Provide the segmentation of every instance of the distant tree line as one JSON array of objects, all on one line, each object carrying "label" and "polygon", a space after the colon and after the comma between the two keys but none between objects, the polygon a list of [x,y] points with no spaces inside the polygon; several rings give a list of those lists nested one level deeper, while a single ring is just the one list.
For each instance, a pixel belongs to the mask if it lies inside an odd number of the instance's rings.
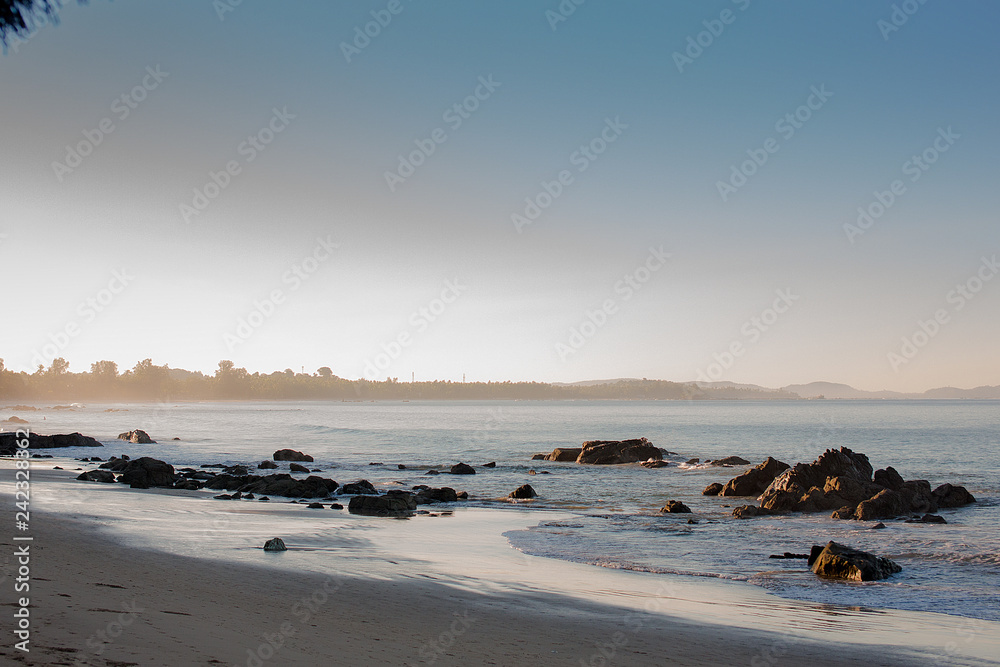
[{"label": "distant tree line", "polygon": [[795,394],[758,392],[738,389],[722,390],[700,388],[694,384],[652,380],[631,380],[592,385],[559,385],[536,382],[468,382],[435,381],[406,383],[390,377],[383,381],[351,380],[339,377],[328,367],[321,367],[313,374],[297,373],[289,369],[268,374],[251,373],[228,360],[221,361],[213,375],[155,365],[150,358],[121,373],[114,361],[99,361],[92,364],[89,372],[73,373],[64,358],[56,358],[48,368],[41,366],[33,373],[8,371],[0,358],[0,400],[127,402],[159,400],[499,400],[511,399],[544,400],[594,399],[651,400],[688,400],[734,398],[798,398]]}]

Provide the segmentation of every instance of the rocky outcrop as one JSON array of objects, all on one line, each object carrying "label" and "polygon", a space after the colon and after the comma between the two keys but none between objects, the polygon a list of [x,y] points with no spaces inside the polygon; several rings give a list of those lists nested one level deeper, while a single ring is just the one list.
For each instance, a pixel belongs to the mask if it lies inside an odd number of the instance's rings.
[{"label": "rocky outcrop", "polygon": [[[833,511],[831,517],[838,519],[876,520],[914,513],[933,514],[940,507],[960,506],[975,501],[965,488],[945,484],[932,491],[927,480],[905,480],[892,466],[874,472],[866,455],[843,448],[838,450],[827,450],[812,464],[798,464],[778,474],[757,498],[761,506],[755,510],[748,507],[738,508],[733,514],[742,517],[790,512],[812,512]],[[752,470],[732,480],[723,491],[723,495],[737,495],[742,489],[740,484],[752,482],[746,477]],[[785,465],[775,461],[772,465]]]},{"label": "rocky outcrop", "polygon": [[461,475],[467,475],[476,474],[475,469],[471,466],[467,464],[461,462],[452,466],[450,470],[450,474]]},{"label": "rocky outcrop", "polygon": [[544,460],[558,462],[572,462],[576,461],[582,452],[582,448],[555,448],[552,452],[544,457]]},{"label": "rocky outcrop", "polygon": [[702,491],[702,495],[711,496],[717,496],[721,492],[724,487],[723,484],[715,482],[710,484]]},{"label": "rocky outcrop", "polygon": [[314,462],[314,458],[311,456],[295,450],[287,449],[275,451],[272,457],[274,461]]},{"label": "rocky outcrop", "polygon": [[934,489],[932,495],[936,499],[938,507],[949,508],[958,507],[977,502],[964,486],[956,486],[946,483]]},{"label": "rocky outcrop", "polygon": [[290,463],[289,468],[290,472],[297,472],[306,473],[310,472],[309,468],[297,463],[292,462],[294,463]]},{"label": "rocky outcrop", "polygon": [[516,489],[509,494],[508,498],[517,500],[518,499],[531,499],[537,497],[536,491],[530,485],[526,484]]},{"label": "rocky outcrop", "polygon": [[648,460],[640,463],[641,466],[646,468],[653,469],[667,467],[670,465],[667,461],[659,460]]},{"label": "rocky outcrop", "polygon": [[675,500],[669,500],[661,510],[661,513],[691,513],[691,509],[682,502]]},{"label": "rocky outcrop", "polygon": [[176,476],[173,466],[162,461],[148,457],[143,457],[127,461],[119,478],[120,482],[128,484],[133,488],[170,487],[174,484]]},{"label": "rocky outcrop", "polygon": [[[71,434],[64,434],[42,435],[31,432],[27,437],[29,449],[41,449],[75,447],[102,447],[103,445],[94,438],[76,432]],[[23,435],[19,436],[17,432],[1,432],[0,437],[0,455],[7,456],[13,455],[18,448],[17,442],[24,439]]]},{"label": "rocky outcrop", "polygon": [[577,460],[579,464],[608,465],[622,464],[653,460],[662,460],[662,451],[653,445],[645,438],[619,441],[592,441],[584,442]]},{"label": "rocky outcrop", "polygon": [[418,506],[412,494],[400,491],[395,493],[390,493],[383,496],[360,495],[352,498],[349,503],[348,510],[351,514],[374,516],[396,516],[408,514]]},{"label": "rocky outcrop", "polygon": [[749,465],[751,462],[739,456],[731,456],[720,459],[705,462],[712,466],[723,467],[730,467],[744,465]]},{"label": "rocky outcrop", "polygon": [[769,456],[765,461],[728,481],[717,495],[728,496],[757,496],[764,492],[777,476],[791,466]]},{"label": "rocky outcrop", "polygon": [[263,551],[286,551],[287,547],[281,538],[273,538],[266,541],[263,547]]},{"label": "rocky outcrop", "polygon": [[878,556],[830,541],[824,546],[814,546],[807,562],[811,570],[820,577],[856,581],[871,581],[884,579],[903,570],[900,566],[888,558]]},{"label": "rocky outcrop", "polygon": [[268,460],[265,460],[260,462],[257,466],[258,469],[277,469],[278,465],[272,461]]},{"label": "rocky outcrop", "polygon": [[97,469],[85,472],[76,477],[77,480],[107,483],[111,483],[115,482],[115,476],[111,471]]},{"label": "rocky outcrop", "polygon": [[137,429],[135,430],[119,434],[117,439],[129,442],[133,444],[156,444],[145,431]]}]

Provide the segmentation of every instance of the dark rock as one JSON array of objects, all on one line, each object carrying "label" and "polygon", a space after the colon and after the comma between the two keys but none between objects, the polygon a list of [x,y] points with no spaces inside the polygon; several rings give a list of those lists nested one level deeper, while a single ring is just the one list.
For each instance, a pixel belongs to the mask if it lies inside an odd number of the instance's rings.
[{"label": "dark rock", "polygon": [[258,501],[262,501],[266,502],[271,500],[270,499],[268,496],[262,496],[258,499]]},{"label": "dark rock", "polygon": [[481,467],[488,468],[496,468],[496,462],[489,462],[485,464]]},{"label": "dark rock", "polygon": [[380,462],[369,462],[368,465],[371,466],[381,466],[385,464],[381,462]]},{"label": "dark rock", "polygon": [[769,456],[765,461],[728,481],[717,495],[726,496],[757,496],[764,492],[776,477],[785,470],[789,469],[789,465]]},{"label": "dark rock", "polygon": [[516,489],[509,494],[508,498],[513,499],[529,499],[537,497],[536,491],[530,485],[526,484]]},{"label": "dark rock", "polygon": [[700,458],[691,458],[684,463],[687,465],[696,465],[700,463]]},{"label": "dark rock", "polygon": [[329,507],[334,510],[343,510],[344,508],[345,507],[341,504],[337,503],[331,503]]},{"label": "dark rock", "polygon": [[[102,447],[103,445],[95,439],[77,432],[70,434],[56,434],[47,436],[34,433],[30,433],[27,437],[29,449],[41,449],[75,447]],[[12,456],[18,448],[17,442],[25,440],[23,436],[19,436],[16,432],[0,432],[0,455],[7,456]]]},{"label": "dark rock", "polygon": [[813,573],[825,578],[840,579],[856,581],[870,581],[884,579],[903,570],[900,566],[889,559],[851,548],[831,541],[824,546],[814,546],[808,560],[808,564]]},{"label": "dark rock", "polygon": [[325,506],[321,503],[317,502],[312,502],[307,505],[307,508],[318,509],[323,509],[324,507]]},{"label": "dark rock", "polygon": [[589,441],[583,443],[582,450],[577,459],[577,463],[597,465],[612,465],[662,459],[662,452],[645,438],[618,441]]},{"label": "dark rock", "polygon": [[227,494],[220,494],[215,496],[214,495],[214,499],[221,500],[232,500],[232,496]]},{"label": "dark rock", "polygon": [[886,488],[893,490],[900,490],[904,483],[902,476],[891,466],[884,469],[876,470],[874,474],[874,482]]},{"label": "dark rock", "polygon": [[306,473],[310,472],[309,468],[297,463],[291,463],[288,469],[292,472],[299,472]]},{"label": "dark rock", "polygon": [[122,470],[122,474],[119,479],[120,482],[128,484],[133,488],[168,487],[172,486],[177,476],[172,465],[149,457],[142,457],[137,459],[128,461]]},{"label": "dark rock", "polygon": [[656,460],[654,461],[644,461],[639,464],[643,467],[653,469],[667,467],[670,465],[668,462],[660,460]]},{"label": "dark rock", "polygon": [[469,498],[469,495],[467,491],[461,491],[456,494],[458,500],[465,500]]},{"label": "dark rock", "polygon": [[273,538],[266,541],[263,548],[264,551],[286,551],[287,547],[281,538]]},{"label": "dark rock", "polygon": [[733,509],[732,515],[736,518],[740,519],[760,516],[764,516],[774,513],[770,511],[754,505],[743,505]]},{"label": "dark rock", "polygon": [[172,488],[176,489],[193,491],[203,488],[204,484],[194,479],[178,479],[174,484]]},{"label": "dark rock", "polygon": [[347,484],[340,488],[339,493],[343,495],[376,495],[379,493],[372,484],[366,480],[360,480],[353,483]]},{"label": "dark rock", "polygon": [[238,476],[243,476],[248,475],[249,471],[247,467],[242,465],[236,465],[232,466],[228,466],[223,470],[228,474]]},{"label": "dark rock", "polygon": [[243,498],[248,500],[252,500],[255,499],[255,495],[251,492],[245,494],[243,494]]},{"label": "dark rock", "polygon": [[674,500],[669,500],[661,510],[661,513],[691,513],[690,508],[681,502]]},{"label": "dark rock", "polygon": [[691,518],[687,521],[688,524],[693,525],[699,524],[699,522],[697,519]]},{"label": "dark rock", "polygon": [[856,509],[856,507],[852,505],[846,505],[837,509],[831,514],[831,518],[841,520],[853,519]]},{"label": "dark rock", "polygon": [[555,448],[551,453],[543,457],[543,460],[558,462],[572,462],[576,461],[582,452],[582,448]]},{"label": "dark rock", "polygon": [[135,430],[119,434],[116,439],[127,441],[133,444],[156,444],[145,431],[138,429]]},{"label": "dark rock", "polygon": [[477,474],[473,467],[468,465],[464,463],[457,463],[451,467],[450,474],[460,475],[464,475]]},{"label": "dark rock", "polygon": [[263,476],[251,475],[239,477],[223,474],[218,476],[207,484],[208,488],[216,489],[237,490],[243,493],[250,493],[282,496],[294,498],[308,498],[325,497],[337,489],[338,485],[336,481],[316,476],[310,476],[305,479],[295,479],[285,472]]},{"label": "dark rock", "polygon": [[433,469],[426,471],[425,475],[438,475],[440,474],[439,471]]},{"label": "dark rock", "polygon": [[349,501],[348,511],[352,514],[372,516],[394,516],[405,515],[416,509],[417,505],[414,497],[410,494],[403,492],[396,494],[388,494],[384,496],[360,495],[354,497]]},{"label": "dark rock", "polygon": [[857,520],[868,521],[895,517],[909,511],[901,493],[890,489],[884,489],[873,497],[860,503],[857,507],[854,515]]},{"label": "dark rock", "polygon": [[724,487],[723,484],[717,482],[708,485],[703,491],[701,495],[712,496],[717,496],[721,492]]},{"label": "dark rock", "polygon": [[397,464],[397,469],[402,470],[403,470],[407,469],[406,465],[402,464]]},{"label": "dark rock", "polygon": [[781,555],[773,554],[768,557],[771,559],[807,559],[811,558],[809,554],[797,554],[789,552],[785,552]]},{"label": "dark rock", "polygon": [[738,456],[731,456],[720,459],[714,460],[707,462],[712,466],[725,467],[729,467],[745,465],[749,465],[751,462]]},{"label": "dark rock", "polygon": [[75,478],[78,480],[107,483],[112,483],[115,481],[115,477],[112,472],[105,470],[92,470],[83,473]]},{"label": "dark rock", "polygon": [[308,462],[313,462],[314,460],[312,456],[305,454],[301,452],[289,449],[283,449],[275,452],[272,457],[274,461],[285,461]]},{"label": "dark rock", "polygon": [[531,460],[545,460],[547,456],[546,454],[542,453],[538,454],[536,454],[531,457]]},{"label": "dark rock", "polygon": [[884,523],[880,522],[870,527],[871,530],[876,530],[885,529],[886,527]]},{"label": "dark rock", "polygon": [[906,520],[906,523],[921,523],[942,524],[946,524],[948,523],[943,516],[928,513],[923,515],[920,519],[910,519]]},{"label": "dark rock", "polygon": [[944,508],[950,508],[963,506],[971,503],[975,503],[976,499],[962,486],[957,486],[946,483],[934,489],[932,494],[937,501],[938,506]]},{"label": "dark rock", "polygon": [[257,469],[277,469],[278,465],[272,461],[268,460],[264,460],[257,465]]},{"label": "dark rock", "polygon": [[218,463],[216,464],[203,464],[199,467],[204,468],[216,468],[223,469],[227,467],[225,464]]},{"label": "dark rock", "polygon": [[458,500],[457,492],[451,487],[434,488],[424,487],[416,494],[415,499],[418,504],[428,504],[434,502],[454,502]]},{"label": "dark rock", "polygon": [[902,487],[898,491],[903,497],[905,506],[909,512],[928,513],[933,513],[938,511],[939,507],[938,498],[932,494],[930,483],[925,480],[911,480],[903,483]]}]

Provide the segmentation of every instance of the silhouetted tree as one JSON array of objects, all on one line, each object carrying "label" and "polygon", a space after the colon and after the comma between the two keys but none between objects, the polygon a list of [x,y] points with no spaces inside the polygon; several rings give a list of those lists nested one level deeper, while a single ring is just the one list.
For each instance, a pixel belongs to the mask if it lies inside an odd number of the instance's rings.
[{"label": "silhouetted tree", "polygon": [[323,378],[331,378],[333,375],[332,369],[328,367],[324,366],[325,367],[320,367],[317,371],[318,375]]},{"label": "silhouetted tree", "polygon": [[[58,23],[58,10],[62,7],[64,0],[0,0],[0,41],[5,49],[11,36],[26,38],[41,24],[47,22]],[[87,0],[77,0],[81,4],[86,4]]]}]

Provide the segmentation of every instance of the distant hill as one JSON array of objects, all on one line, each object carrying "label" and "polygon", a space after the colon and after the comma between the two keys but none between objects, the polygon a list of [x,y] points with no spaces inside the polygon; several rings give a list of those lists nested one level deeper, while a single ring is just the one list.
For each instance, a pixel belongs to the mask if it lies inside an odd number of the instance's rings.
[{"label": "distant hill", "polygon": [[821,396],[828,399],[898,399],[923,397],[919,394],[910,394],[888,391],[871,391],[859,390],[845,384],[826,382],[815,382],[807,384],[790,385],[782,388],[803,398],[815,398]]},{"label": "distant hill", "polygon": [[929,390],[921,396],[925,398],[954,399],[1000,399],[1000,386],[982,386],[971,389],[964,389],[949,387],[933,389]]}]

